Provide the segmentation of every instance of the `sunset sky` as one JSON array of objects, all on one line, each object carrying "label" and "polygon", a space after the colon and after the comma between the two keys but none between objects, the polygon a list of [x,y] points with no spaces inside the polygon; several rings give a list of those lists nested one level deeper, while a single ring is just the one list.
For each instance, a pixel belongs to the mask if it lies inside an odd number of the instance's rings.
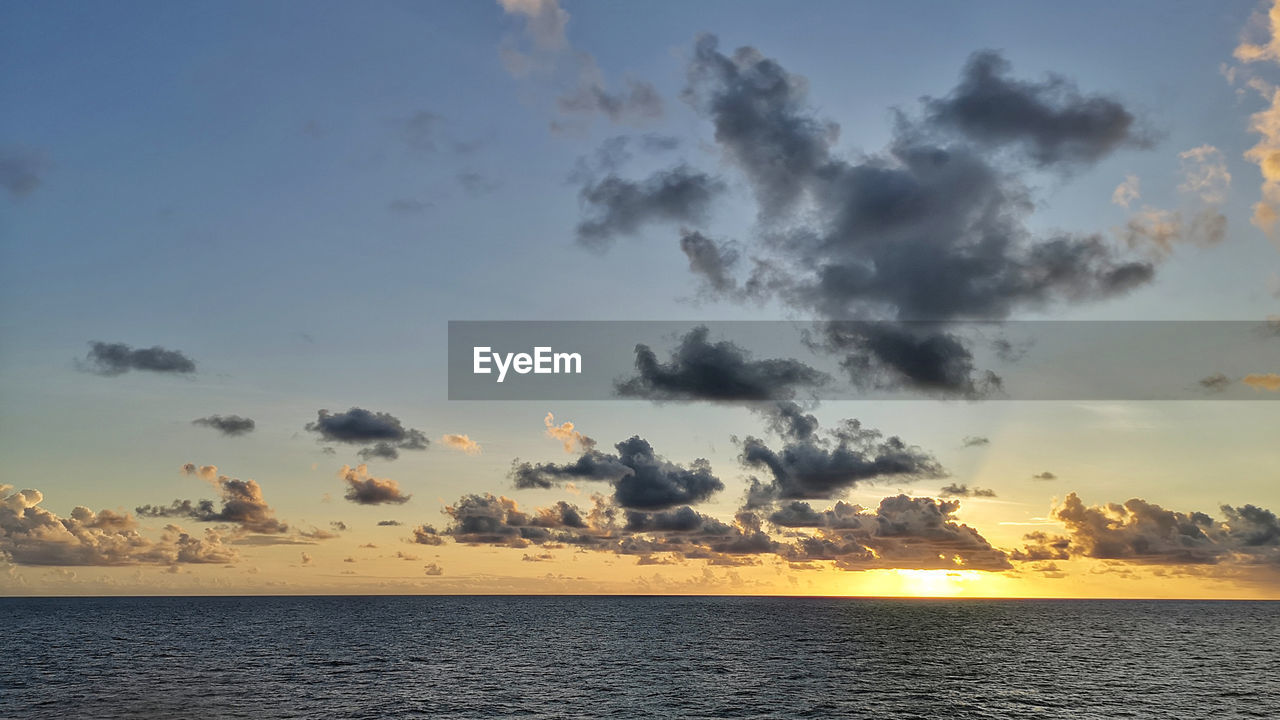
[{"label": "sunset sky", "polygon": [[[1185,378],[1189,401],[1023,400],[985,365],[996,354],[1016,366],[1027,350],[937,324],[886,325],[842,335],[830,321],[1257,321],[1280,343],[1280,3],[804,3],[709,2],[630,5],[543,0],[456,3],[6,3],[0,6],[0,543],[0,594],[621,593],[1280,598],[1280,402],[1277,356],[1208,363]],[[651,349],[610,400],[449,401],[447,323],[460,320],[787,321],[811,323],[818,337],[803,353],[692,331]],[[894,400],[850,400],[816,390],[837,383],[894,390]],[[1095,364],[1135,362],[1100,351],[1083,359]]]}]

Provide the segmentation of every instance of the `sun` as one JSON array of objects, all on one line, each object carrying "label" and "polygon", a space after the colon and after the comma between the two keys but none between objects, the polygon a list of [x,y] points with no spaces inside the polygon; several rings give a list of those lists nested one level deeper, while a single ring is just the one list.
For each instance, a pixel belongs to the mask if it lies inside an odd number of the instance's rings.
[{"label": "sun", "polygon": [[892,572],[897,582],[899,593],[904,596],[921,597],[950,597],[968,593],[973,589],[972,585],[983,579],[984,574],[976,571],[895,569]]}]

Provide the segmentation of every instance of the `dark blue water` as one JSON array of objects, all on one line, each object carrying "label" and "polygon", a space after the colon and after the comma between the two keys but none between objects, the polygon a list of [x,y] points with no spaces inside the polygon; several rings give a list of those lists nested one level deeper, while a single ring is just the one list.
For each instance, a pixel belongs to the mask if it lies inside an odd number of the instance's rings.
[{"label": "dark blue water", "polygon": [[622,717],[1107,718],[1280,717],[1280,603],[1129,601],[994,601],[717,598],[465,597],[314,597],[310,598],[0,599],[0,718],[367,718]]}]

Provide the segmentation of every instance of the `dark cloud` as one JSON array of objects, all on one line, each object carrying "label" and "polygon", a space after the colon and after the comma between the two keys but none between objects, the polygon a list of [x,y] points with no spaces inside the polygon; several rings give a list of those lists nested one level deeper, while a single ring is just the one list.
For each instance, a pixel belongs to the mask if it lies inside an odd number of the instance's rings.
[{"label": "dark cloud", "polygon": [[798,539],[787,555],[792,562],[832,561],[836,567],[847,570],[886,568],[1004,570],[1011,567],[1005,554],[995,548],[976,530],[955,520],[954,515],[960,503],[901,495],[884,498],[873,513],[858,506],[840,502],[828,510],[815,511],[807,503],[795,502],[774,513],[770,521],[784,527],[816,529],[815,534]]},{"label": "dark cloud", "polygon": [[1172,511],[1138,498],[1131,499],[1122,504],[1110,503],[1104,506],[1086,506],[1075,493],[1070,493],[1052,513],[1052,517],[1066,526],[1067,536],[1049,536],[1042,533],[1029,535],[1026,549],[1013,555],[1018,560],[1059,559],[1082,557],[1153,564],[1194,565],[1228,563],[1280,565],[1280,522],[1274,512],[1252,505],[1237,506],[1223,505],[1220,509],[1225,519],[1218,520],[1204,513]]},{"label": "dark cloud", "polygon": [[[874,512],[841,502],[821,512],[802,502],[793,502],[764,519],[751,510],[738,511],[732,522],[725,522],[685,506],[655,511],[623,510],[596,495],[593,510],[586,512],[564,502],[529,512],[522,511],[513,499],[488,494],[465,496],[445,510],[452,522],[441,534],[426,526],[414,535],[436,545],[441,535],[452,536],[457,542],[523,548],[531,545],[635,556],[640,564],[663,564],[687,560],[702,560],[719,565],[758,564],[766,556],[814,567],[817,561],[831,561],[836,567],[848,570],[890,568],[1004,570],[1010,567],[1004,553],[993,548],[978,532],[954,519],[958,502],[901,496],[885,498]],[[765,522],[782,529],[781,537],[773,537],[765,530]]]},{"label": "dark cloud", "polygon": [[823,373],[793,359],[753,359],[748,352],[729,341],[708,342],[709,330],[706,326],[698,326],[683,337],[667,362],[661,362],[649,346],[642,344],[636,346],[636,376],[619,381],[615,389],[620,396],[656,400],[707,400],[719,402],[750,402],[792,399],[800,389],[819,387],[830,379]]},{"label": "dark cloud", "polygon": [[165,349],[159,346],[135,349],[123,343],[107,343],[94,341],[89,344],[91,349],[80,366],[86,371],[105,376],[114,376],[123,374],[132,370],[165,373],[184,374],[195,373],[196,363],[180,351]]},{"label": "dark cloud", "polygon": [[1032,476],[1033,479],[1038,480],[1050,481],[1058,479],[1057,475],[1053,473],[1048,471],[1043,472],[1039,473]]},{"label": "dark cloud", "polygon": [[219,415],[211,415],[206,417],[193,420],[192,424],[213,428],[226,436],[237,436],[247,434],[255,429],[255,423],[253,419],[232,415],[223,416]]},{"label": "dark cloud", "polygon": [[943,487],[939,492],[940,497],[983,497],[992,498],[997,496],[994,490],[975,487],[970,488],[967,484],[960,484],[952,483]]},{"label": "dark cloud", "polygon": [[697,231],[684,230],[680,240],[681,249],[688,259],[691,272],[702,277],[713,294],[723,295],[737,293],[738,284],[732,273],[739,260],[739,251],[733,243],[716,241]]},{"label": "dark cloud", "polygon": [[84,507],[74,507],[69,517],[61,517],[39,506],[44,497],[38,490],[28,489],[11,493],[9,486],[0,486],[0,557],[14,564],[52,566],[110,566],[152,564],[223,564],[235,562],[239,558],[234,549],[224,544],[221,534],[211,528],[201,535],[192,535],[176,525],[166,525],[157,541],[141,535],[132,516],[105,510],[96,513]]},{"label": "dark cloud", "polygon": [[648,442],[635,436],[616,445],[619,462],[632,471],[614,481],[614,498],[621,507],[647,510],[662,509],[682,504],[695,503],[705,500],[724,487],[723,482],[711,472],[710,464],[704,459],[695,460],[687,468],[669,462],[657,456]]},{"label": "dark cloud", "polygon": [[[213,500],[175,500],[168,506],[143,505],[135,509],[138,515],[144,517],[187,517],[200,522],[220,522],[234,525],[244,532],[269,535],[288,533],[289,527],[275,517],[275,512],[264,499],[261,487],[256,481],[235,479],[222,475],[211,481],[220,494],[221,507],[217,507]],[[206,473],[187,469],[188,474],[199,474],[206,478]],[[217,471],[213,466],[206,466],[210,469]]]},{"label": "dark cloud", "polygon": [[585,184],[580,192],[580,197],[589,217],[577,226],[577,238],[582,244],[593,247],[605,247],[620,235],[634,235],[645,225],[656,222],[697,223],[704,219],[714,198],[726,189],[720,180],[684,165],[669,170],[656,172],[643,181],[633,181],[610,175],[598,181]]},{"label": "dark cloud", "polygon": [[370,475],[366,465],[360,465],[354,468],[346,465],[338,472],[348,487],[344,497],[351,502],[364,505],[402,504],[410,500],[411,496],[404,494],[398,484],[394,480],[387,478],[377,478]]},{"label": "dark cloud", "polygon": [[[746,178],[757,203],[760,244],[751,250],[755,266],[745,282],[735,278],[738,248],[686,233],[682,248],[710,291],[736,299],[771,293],[791,308],[834,320],[855,318],[932,321],[1005,319],[1017,310],[1035,310],[1057,302],[1099,300],[1123,294],[1152,280],[1155,267],[1096,235],[1035,234],[1028,225],[1035,203],[1022,177],[1027,170],[1095,160],[1123,145],[1140,145],[1130,113],[1114,101],[1083,95],[1063,79],[1032,83],[1009,79],[1006,65],[993,54],[976,55],[955,93],[926,103],[921,117],[900,113],[888,149],[852,162],[834,151],[839,125],[813,116],[806,81],[750,47],[722,54],[714,36],[701,36],[695,44],[685,98],[712,123],[721,152]],[[848,357],[846,367],[856,380],[898,385],[932,394],[972,397],[997,388],[999,378],[974,366],[967,339],[942,325],[868,330],[828,338],[826,350]],[[1026,147],[1026,158],[998,164],[988,156],[995,146]],[[1005,106],[1011,113],[991,119],[983,113]]]},{"label": "dark cloud", "polygon": [[659,402],[701,400],[724,403],[742,403],[766,417],[772,430],[787,437],[806,439],[817,429],[817,419],[792,399],[802,390],[813,390],[830,382],[828,375],[794,359],[753,359],[749,352],[729,341],[709,342],[709,329],[700,325],[682,337],[666,363],[662,362],[648,345],[636,345],[636,375],[615,382],[615,392],[624,397],[637,397]]},{"label": "dark cloud", "polygon": [[745,250],[742,244],[731,240],[716,240],[696,230],[682,228],[679,247],[688,260],[690,272],[700,279],[700,295],[712,298],[725,298],[741,302],[748,301],[761,304],[768,300],[772,295],[788,291],[791,285],[791,277],[775,263],[769,260],[751,257],[748,276],[742,280],[737,277],[738,269],[747,264],[742,261]]},{"label": "dark cloud", "polygon": [[583,453],[575,462],[565,464],[545,463],[514,463],[511,474],[517,488],[549,488],[567,480],[588,480],[610,482],[614,488],[614,499],[620,507],[639,510],[658,510],[704,501],[724,487],[723,482],[712,473],[709,463],[703,459],[696,460],[687,467],[672,463],[656,455],[648,442],[637,436],[615,444],[617,455],[594,450]]},{"label": "dark cloud", "polygon": [[317,421],[306,424],[305,429],[320,434],[320,440],[367,446],[359,451],[360,456],[365,459],[378,458],[393,460],[399,457],[398,450],[424,450],[430,445],[425,433],[420,430],[405,427],[399,419],[386,412],[373,412],[356,407],[344,412],[332,413],[326,410],[319,410]]},{"label": "dark cloud", "polygon": [[843,356],[840,363],[855,386],[870,389],[910,389],[926,395],[958,396],[979,398],[1002,389],[1002,379],[993,372],[978,370],[971,351],[963,339],[932,324],[849,323],[829,322],[823,325],[824,335],[820,347]]},{"label": "dark cloud", "polygon": [[396,520],[382,520],[377,523],[378,526],[400,526],[402,523]]},{"label": "dark cloud", "polygon": [[631,472],[631,468],[624,465],[617,456],[594,450],[587,450],[571,464],[514,462],[510,473],[516,487],[521,489],[534,488],[548,489],[557,486],[564,481],[585,480],[612,482]]},{"label": "dark cloud", "polygon": [[802,441],[809,441],[819,429],[819,422],[814,414],[809,413],[798,404],[792,401],[780,401],[771,406],[758,406],[756,409],[764,414],[771,430],[788,439]]},{"label": "dark cloud", "polygon": [[857,420],[849,420],[826,437],[812,436],[803,440],[789,440],[778,450],[773,450],[763,440],[749,436],[743,440],[740,459],[747,468],[768,470],[770,480],[763,483],[753,478],[748,505],[755,507],[765,506],[776,500],[834,498],[861,482],[941,477],[944,471],[932,456],[917,447],[906,445],[898,436],[884,438],[880,432],[862,426]]},{"label": "dark cloud", "polygon": [[523,547],[530,543],[541,544],[553,538],[552,530],[584,527],[578,510],[562,502],[556,507],[532,515],[521,512],[514,500],[489,494],[464,496],[455,504],[444,509],[453,520],[445,532],[461,543],[490,544],[506,544],[516,547]]},{"label": "dark cloud", "polygon": [[756,527],[728,524],[697,512],[686,506],[671,510],[647,512],[630,510],[625,512],[625,524],[619,524],[616,517],[618,508],[599,496],[594,497],[595,507],[588,513],[564,502],[529,512],[521,511],[514,500],[489,494],[465,496],[445,510],[453,519],[445,533],[461,543],[498,545],[521,548],[531,545],[576,547],[580,550],[638,556],[655,562],[654,553],[669,553],[682,559],[703,559],[716,564],[748,564],[756,562],[748,557],[777,551],[779,545]]},{"label": "dark cloud", "polygon": [[39,185],[47,169],[48,163],[44,153],[32,149],[19,147],[2,147],[0,151],[0,186],[9,192],[12,197],[23,197],[34,191]]},{"label": "dark cloud", "polygon": [[1015,146],[1027,153],[1038,165],[1046,166],[1067,163],[1092,163],[1123,145],[1150,147],[1151,139],[1136,129],[1134,116],[1118,101],[1097,95],[1083,95],[1069,79],[1054,75],[1041,82],[1022,81],[1010,77],[1011,64],[995,51],[983,51],[972,54],[963,70],[960,83],[948,97],[926,101],[926,114],[931,124],[956,131],[979,144],[992,147]]},{"label": "dark cloud", "polygon": [[627,511],[625,530],[629,532],[704,532],[714,534],[724,534],[730,532],[730,526],[720,521],[697,512],[690,507],[685,506],[672,510],[654,513],[648,513],[632,511]]},{"label": "dark cloud", "polygon": [[703,111],[714,123],[716,140],[734,162],[742,168],[755,188],[763,214],[772,214],[785,209],[797,201],[811,178],[830,161],[829,152],[839,135],[839,126],[833,122],[820,121],[808,115],[807,81],[787,72],[776,62],[764,57],[754,48],[742,47],[731,58],[719,53],[715,36],[702,35],[695,44],[685,98]]}]

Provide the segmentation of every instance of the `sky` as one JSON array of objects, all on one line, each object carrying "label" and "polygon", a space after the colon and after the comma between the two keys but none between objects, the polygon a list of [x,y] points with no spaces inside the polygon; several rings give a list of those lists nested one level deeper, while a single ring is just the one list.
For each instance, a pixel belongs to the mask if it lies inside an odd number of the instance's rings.
[{"label": "sky", "polygon": [[[0,520],[0,593],[8,595],[347,593],[617,593],[1280,598],[1280,403],[1280,375],[1271,352],[1253,366],[1210,362],[1186,378],[1189,401],[1025,400],[985,363],[995,354],[1017,366],[1023,351],[955,324],[971,321],[1254,321],[1280,338],[1280,9],[1255,2],[1144,4],[754,2],[622,5],[547,0],[463,3],[7,3],[0,7]],[[448,322],[471,321],[682,321],[690,331],[647,347],[612,399],[449,401]],[[696,327],[731,320],[807,323],[813,343],[754,346]],[[852,400],[834,386],[892,389],[897,400]],[[1089,362],[1134,364],[1101,350]]]}]

